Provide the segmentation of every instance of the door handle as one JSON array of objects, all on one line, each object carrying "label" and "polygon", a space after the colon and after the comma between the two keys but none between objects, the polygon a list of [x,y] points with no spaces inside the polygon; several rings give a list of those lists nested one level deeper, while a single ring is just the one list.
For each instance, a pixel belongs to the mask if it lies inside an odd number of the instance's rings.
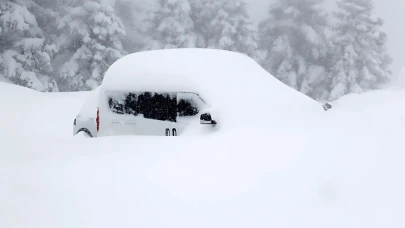
[{"label": "door handle", "polygon": [[171,134],[172,132],[172,136],[177,136],[177,129],[175,128],[174,127],[171,132],[170,130],[171,129],[167,128],[166,128],[165,132],[165,136],[171,136]]}]

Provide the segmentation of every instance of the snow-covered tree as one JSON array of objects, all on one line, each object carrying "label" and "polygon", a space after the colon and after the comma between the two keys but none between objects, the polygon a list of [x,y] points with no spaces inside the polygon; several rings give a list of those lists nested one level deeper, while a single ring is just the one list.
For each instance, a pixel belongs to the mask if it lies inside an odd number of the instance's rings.
[{"label": "snow-covered tree", "polygon": [[334,41],[336,48],[336,62],[333,68],[330,99],[333,100],[338,98],[343,95],[350,93],[360,93],[360,92],[378,88],[389,80],[391,76],[391,72],[389,70],[389,66],[392,61],[388,54],[385,46],[387,38],[385,33],[380,30],[383,23],[382,19],[373,16],[373,4],[371,0],[340,0],[337,2],[339,10],[335,13],[338,23],[335,29],[335,34]]},{"label": "snow-covered tree", "polygon": [[126,51],[130,53],[136,52],[145,49],[145,48],[150,40],[147,34],[148,29],[150,29],[151,25],[150,21],[146,20],[151,13],[155,6],[155,4],[151,4],[151,2],[145,1],[120,0],[115,3],[115,10],[125,27],[126,31],[126,36],[122,39],[122,43]]},{"label": "snow-covered tree", "polygon": [[59,91],[56,83],[52,78],[53,69],[51,63],[51,58],[56,52],[56,46],[49,40],[44,37],[43,32],[39,27],[35,16],[32,12],[32,10],[39,7],[33,1],[29,0],[9,0],[0,2],[0,77],[3,77],[16,84],[34,89],[40,91]]},{"label": "snow-covered tree", "polygon": [[121,57],[126,54],[121,43],[121,37],[126,35],[124,26],[120,19],[116,14],[113,7],[108,1],[100,0],[90,0],[84,2],[80,1],[76,1],[63,9],[64,15],[58,27],[62,34],[59,43],[61,44],[62,56],[61,58],[66,60],[62,66],[59,73],[59,83],[62,90],[87,90],[96,88],[102,81],[104,74],[111,64]]},{"label": "snow-covered tree", "polygon": [[259,48],[267,51],[267,55],[263,63],[264,68],[286,84],[314,98],[328,98],[328,70],[329,66],[328,57],[330,44],[325,34],[328,27],[327,15],[323,11],[321,6],[322,0],[277,0],[279,1],[270,6],[269,14],[269,18],[263,21],[259,25]]},{"label": "snow-covered tree", "polygon": [[198,45],[200,47],[227,50],[244,53],[252,57],[256,58],[258,57],[257,48],[257,33],[251,22],[251,20],[247,12],[247,4],[242,0],[224,0],[220,1],[216,0],[191,0],[191,4],[193,9],[193,13],[192,17],[194,21],[196,29],[200,37]]},{"label": "snow-covered tree", "polygon": [[196,47],[197,37],[193,20],[191,18],[191,7],[188,0],[159,0],[159,9],[153,14],[151,19],[152,27],[149,33],[151,39],[147,49],[181,48],[191,48]]}]

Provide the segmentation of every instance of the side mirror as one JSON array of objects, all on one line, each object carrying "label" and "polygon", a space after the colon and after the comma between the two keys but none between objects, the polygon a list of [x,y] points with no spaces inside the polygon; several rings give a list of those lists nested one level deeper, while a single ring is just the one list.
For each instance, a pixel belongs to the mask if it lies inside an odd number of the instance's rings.
[{"label": "side mirror", "polygon": [[213,121],[210,113],[203,113],[202,115],[201,113],[200,119],[200,123],[203,124],[207,124],[216,125],[217,123],[214,119]]},{"label": "side mirror", "polygon": [[327,103],[323,105],[323,109],[326,111],[327,111],[332,108],[332,105],[328,103]]}]

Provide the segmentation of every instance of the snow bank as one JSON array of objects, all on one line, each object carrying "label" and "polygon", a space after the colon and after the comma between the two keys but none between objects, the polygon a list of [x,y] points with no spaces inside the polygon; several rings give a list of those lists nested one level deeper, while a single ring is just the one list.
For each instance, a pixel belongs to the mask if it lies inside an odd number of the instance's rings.
[{"label": "snow bank", "polygon": [[23,141],[23,139],[34,140],[30,137],[45,137],[53,136],[57,137],[62,136],[71,136],[70,131],[71,133],[73,121],[85,99],[86,93],[76,93],[66,97],[66,93],[55,93],[50,96],[44,93],[37,92],[27,88],[6,83],[0,82],[0,91],[1,95],[0,104],[0,125],[3,130],[0,134],[0,138],[7,139],[11,137],[13,138],[12,142],[19,142],[14,139],[19,139]]}]

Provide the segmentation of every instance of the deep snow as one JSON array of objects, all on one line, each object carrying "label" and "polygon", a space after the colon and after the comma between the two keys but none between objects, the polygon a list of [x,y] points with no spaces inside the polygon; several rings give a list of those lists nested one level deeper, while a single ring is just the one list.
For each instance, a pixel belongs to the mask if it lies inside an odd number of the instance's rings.
[{"label": "deep snow", "polygon": [[[201,137],[150,137],[136,136],[91,138],[71,136],[73,120],[88,93],[40,93],[0,82],[0,181],[0,227],[46,228],[57,227],[323,227],[405,227],[405,185],[403,180],[405,151],[403,136],[405,124],[404,90],[375,91],[361,95],[349,95],[337,101],[329,112],[325,112],[306,97],[271,79],[269,91],[260,95],[274,94],[267,101],[269,105],[260,106],[261,110],[241,113],[250,117],[232,123],[234,127],[223,128],[214,134]],[[262,115],[252,119],[254,113],[261,111],[267,115],[265,120]]]}]

